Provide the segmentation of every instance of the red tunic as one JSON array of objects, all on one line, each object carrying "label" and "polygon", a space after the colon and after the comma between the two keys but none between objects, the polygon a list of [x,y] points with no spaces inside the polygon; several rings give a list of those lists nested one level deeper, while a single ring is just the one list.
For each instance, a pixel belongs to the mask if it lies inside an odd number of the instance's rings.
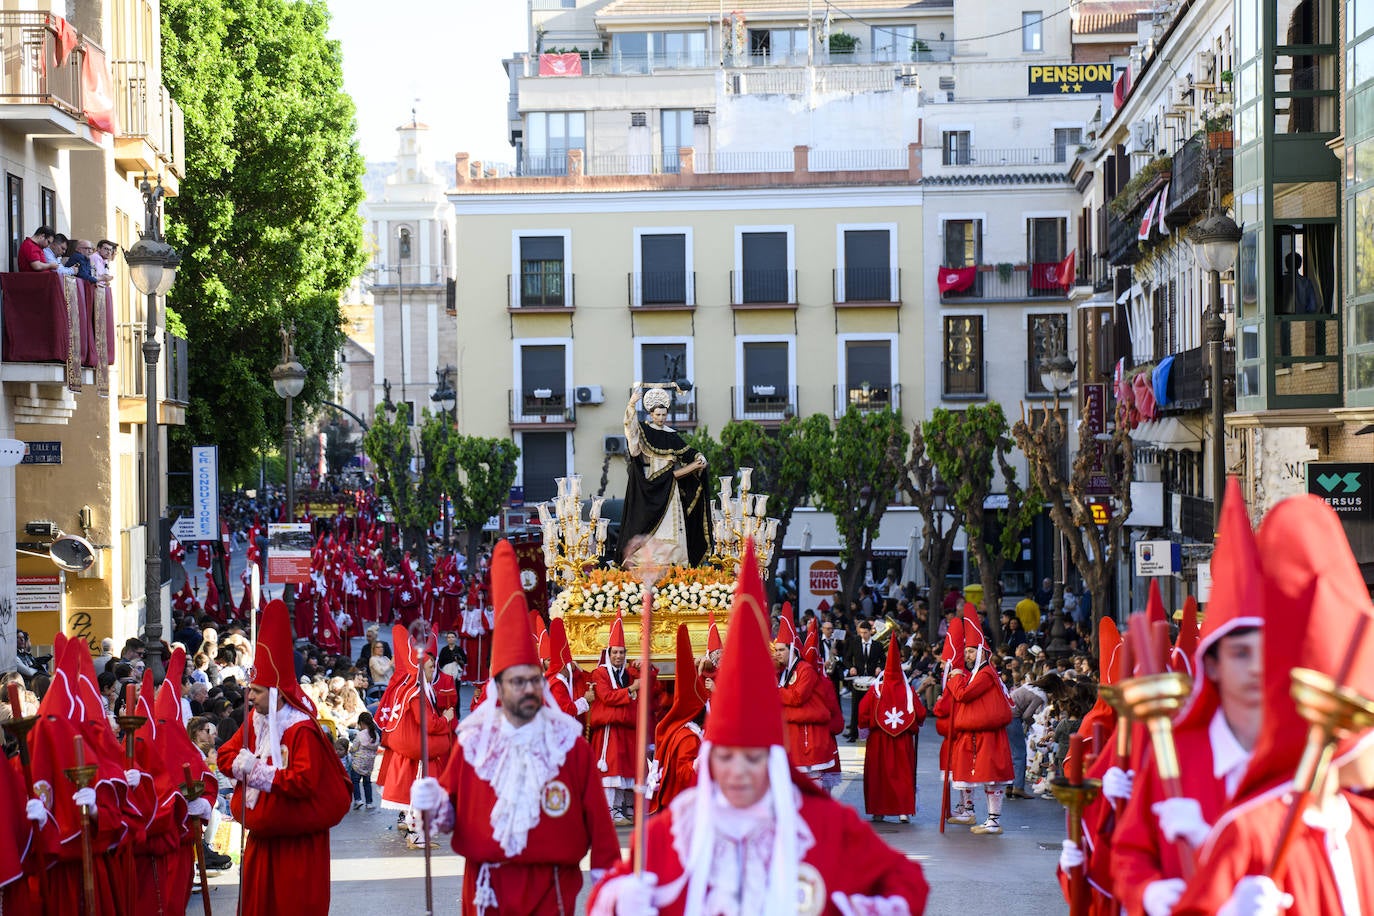
[{"label": "red tunic", "polygon": [[635,703],[630,696],[628,687],[635,679],[627,665],[622,671],[618,682],[626,686],[614,687],[611,669],[604,665],[596,668],[591,674],[596,693],[588,713],[588,722],[591,728],[590,741],[596,768],[602,777],[618,777],[632,780],[636,774],[635,739],[637,712]]},{"label": "red tunic", "polygon": [[[287,912],[297,916],[328,916],[330,900],[330,865],[329,830],[347,814],[351,800],[351,783],[327,737],[316,721],[308,719],[288,726],[281,735],[285,765],[275,773],[271,791],[260,793],[256,805],[244,812],[242,783],[236,784],[231,804],[232,815],[249,829],[241,880],[242,912],[247,916],[276,916]],[[217,761],[221,771],[229,772],[240,749],[257,750],[259,736],[253,729],[254,716],[250,713],[248,720],[219,750]]]},{"label": "red tunic", "polygon": [[805,771],[829,769],[836,758],[837,746],[830,730],[831,711],[820,688],[821,677],[811,665],[803,662],[796,665],[783,685],[779,689],[783,707],[788,755],[793,765]]},{"label": "red tunic", "polygon": [[[1164,840],[1152,806],[1166,797],[1152,754],[1144,759],[1134,781],[1132,794],[1113,833],[1111,859],[1111,868],[1116,895],[1130,916],[1143,913],[1143,893],[1149,883],[1163,879],[1184,877],[1176,844]],[[1224,778],[1214,776],[1213,751],[1209,735],[1210,720],[1204,719],[1199,723],[1174,730],[1174,741],[1180,766],[1180,781],[1184,796],[1198,800],[1204,821],[1214,825],[1225,807],[1227,794]]]},{"label": "red tunic", "polygon": [[[382,745],[385,750],[378,774],[378,783],[382,788],[382,799],[385,807],[408,809],[411,785],[420,774],[421,737],[419,695],[412,682],[408,687],[403,681],[400,691],[401,696],[392,698],[394,702],[406,702],[405,710],[392,728],[383,730]],[[428,766],[428,773],[441,774],[447,766],[454,744],[455,721],[442,716],[445,709],[456,709],[457,694],[453,679],[442,672],[434,683],[434,704],[426,710]]]},{"label": "red tunic", "polygon": [[1014,776],[1009,740],[1006,731],[1012,712],[1011,703],[999,678],[990,666],[983,666],[973,675],[952,672],[945,686],[954,707],[951,720],[952,741],[949,751],[949,763],[955,781],[963,783],[1010,783]]},{"label": "red tunic", "polygon": [[487,869],[490,885],[496,897],[499,912],[535,916],[572,915],[582,884],[580,861],[590,851],[590,868],[607,869],[620,860],[620,848],[588,743],[579,737],[569,750],[555,779],[545,784],[541,818],[528,833],[524,850],[509,858],[491,834],[490,815],[497,799],[490,785],[478,777],[461,751],[453,754],[441,782],[448,793],[456,814],[451,848],[465,859],[462,907],[463,916],[475,916],[474,898],[478,877],[484,865],[498,866]]},{"label": "red tunic", "polygon": [[701,744],[702,728],[693,722],[685,722],[664,739],[662,750],[655,755],[661,767],[658,787],[649,803],[649,812],[653,813],[665,808],[682,792],[696,784],[697,777],[696,764]]},{"label": "red tunic", "polygon": [[25,879],[25,872],[35,869],[37,856],[33,848],[34,839],[33,822],[28,820],[25,813],[26,794],[18,759],[11,761],[0,759],[0,911],[9,914],[30,914],[28,883]]},{"label": "red tunic", "polygon": [[[929,889],[919,865],[885,844],[859,817],[853,809],[816,790],[802,791],[799,812],[814,838],[814,844],[804,855],[801,862],[815,870],[810,876],[814,892],[827,903],[819,912],[828,916],[839,916],[840,912],[829,898],[835,892],[873,896],[897,896],[906,900],[913,916],[922,914]],[[647,826],[646,870],[657,875],[660,888],[683,877],[683,865],[674,846],[673,812],[670,808],[650,819]],[[687,898],[685,880],[677,898],[659,907],[659,916],[682,916]],[[606,880],[632,870],[632,862],[619,863]],[[588,900],[588,912],[592,912],[600,884]]]},{"label": "red tunic", "polygon": [[[1227,812],[1216,826],[1202,852],[1197,871],[1173,911],[1173,916],[1202,916],[1216,913],[1228,900],[1241,876],[1265,874],[1277,844],[1281,825],[1288,808],[1281,790],[1264,794]],[[1327,916],[1344,912],[1326,848],[1325,833],[1300,818],[1288,853],[1280,889],[1294,896],[1294,906],[1284,912],[1285,916]],[[1341,795],[1351,808],[1352,824],[1345,838],[1349,844],[1361,913],[1374,913],[1374,800],[1343,791]]]},{"label": "red tunic", "polygon": [[865,809],[869,815],[887,816],[914,815],[916,804],[916,781],[915,774],[917,733],[926,716],[926,712],[919,698],[914,699],[913,713],[896,736],[879,727],[874,714],[878,704],[876,695],[871,688],[861,700],[859,710],[860,728],[870,729],[865,752],[863,778]]}]

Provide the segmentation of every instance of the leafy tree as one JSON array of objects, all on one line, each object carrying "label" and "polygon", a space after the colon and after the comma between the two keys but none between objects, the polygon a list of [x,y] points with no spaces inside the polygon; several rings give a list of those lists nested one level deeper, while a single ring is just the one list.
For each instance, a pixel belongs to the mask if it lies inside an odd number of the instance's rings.
[{"label": "leafy tree", "polygon": [[926,638],[931,646],[939,646],[939,626],[942,618],[939,609],[959,527],[954,517],[942,518],[949,510],[937,512],[935,490],[940,483],[933,458],[928,452],[922,424],[916,423],[912,427],[910,455],[904,462],[900,450],[895,450],[890,459],[893,463],[901,465],[903,472],[899,480],[900,487],[912,504],[917,507],[922,519],[922,540],[920,558],[926,574],[930,606]]},{"label": "leafy tree", "polygon": [[[1000,645],[1001,572],[1006,560],[1017,555],[1021,534],[1033,521],[1042,504],[1034,485],[1028,491],[1017,484],[1015,470],[1006,457],[1013,446],[1006,417],[999,402],[983,405],[971,405],[962,411],[937,408],[922,429],[933,464],[941,479],[951,487],[949,498],[964,526],[969,553],[978,566],[992,643]],[[1000,469],[1008,503],[999,535],[993,541],[985,505]]]},{"label": "leafy tree", "polygon": [[431,467],[435,465],[435,435],[426,428],[445,422],[424,412],[418,454],[410,423],[410,407],[403,402],[397,406],[394,417],[389,417],[383,404],[377,406],[373,422],[363,438],[364,450],[373,463],[377,495],[390,501],[394,520],[401,530],[404,548],[418,558],[423,569],[429,567],[426,532],[440,518],[438,495],[434,488],[434,475],[424,476],[419,470],[420,466]]},{"label": "leafy tree", "polygon": [[186,141],[186,174],[177,197],[167,201],[167,236],[183,259],[169,302],[172,318],[183,322],[189,339],[191,400],[187,426],[173,429],[172,456],[185,457],[188,444],[218,444],[222,473],[228,481],[248,473],[261,446],[276,439],[284,406],[271,387],[269,373],[280,357],[276,329],[294,319],[296,355],[309,374],[297,406],[303,409],[327,395],[330,369],[342,338],[339,297],[364,262],[360,217],[362,161],[355,144],[353,103],[344,90],[339,44],[327,38],[328,12],[321,0],[162,0],[163,79],[184,110]]},{"label": "leafy tree", "polygon": [[841,548],[841,580],[846,604],[855,597],[872,553],[872,545],[882,519],[898,487],[903,471],[901,463],[890,460],[891,454],[905,452],[908,440],[899,412],[890,410],[863,412],[851,408],[836,424],[833,434],[827,429],[822,442],[819,424],[808,428],[815,437],[812,474],[812,488],[822,509],[833,514],[843,542]]},{"label": "leafy tree", "polygon": [[466,557],[469,569],[476,569],[483,527],[490,518],[498,513],[506,501],[515,478],[519,449],[511,439],[470,436],[459,434],[450,423],[441,421],[426,424],[422,429],[421,438],[427,455],[433,455],[433,463],[427,462],[422,475],[427,482],[425,491],[436,503],[445,492],[452,502],[455,528],[466,533]]}]

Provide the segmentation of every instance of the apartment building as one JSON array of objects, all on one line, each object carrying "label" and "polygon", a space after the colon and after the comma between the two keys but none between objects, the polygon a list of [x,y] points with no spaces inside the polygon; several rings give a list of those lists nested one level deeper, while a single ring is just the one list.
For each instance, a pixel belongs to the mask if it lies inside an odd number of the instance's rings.
[{"label": "apartment building", "polygon": [[[27,442],[29,455],[21,466],[0,470],[0,620],[0,671],[10,666],[15,627],[27,630],[36,644],[49,646],[56,632],[93,642],[109,634],[119,640],[142,632],[146,616],[144,462],[146,396],[158,397],[161,424],[182,424],[186,402],[186,343],[163,332],[158,392],[146,392],[141,346],[146,326],[146,299],[135,291],[121,257],[116,259],[109,295],[83,299],[69,338],[53,332],[68,325],[61,288],[12,282],[20,243],[42,224],[78,239],[111,239],[124,250],[140,237],[145,207],[137,183],[145,174],[172,196],[184,171],[181,112],[162,85],[157,0],[116,0],[103,4],[75,4],[70,19],[61,18],[69,5],[7,1],[0,4],[0,42],[7,62],[0,76],[0,154],[6,174],[7,292],[2,301],[6,330],[0,436]],[[61,573],[46,555],[47,537],[25,531],[34,522],[49,522],[64,532],[85,536],[96,548],[95,564],[84,573]],[[166,589],[150,603],[166,628]]]}]

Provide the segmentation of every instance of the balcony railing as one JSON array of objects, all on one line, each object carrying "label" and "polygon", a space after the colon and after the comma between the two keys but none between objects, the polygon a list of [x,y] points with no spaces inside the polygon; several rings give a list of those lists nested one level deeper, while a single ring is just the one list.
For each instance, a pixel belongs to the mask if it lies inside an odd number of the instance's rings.
[{"label": "balcony railing", "polygon": [[1180,495],[1180,534],[1186,539],[1207,543],[1213,541],[1214,523],[1214,508],[1212,500],[1190,495]]},{"label": "balcony railing", "polygon": [[890,148],[886,149],[854,150],[808,150],[808,169],[813,172],[868,170],[895,170],[908,168],[908,150],[904,148]]},{"label": "balcony railing", "polygon": [[1074,154],[1066,148],[1044,147],[987,148],[951,146],[938,149],[942,166],[964,166],[974,168],[996,168],[1063,165],[1072,160]]},{"label": "balcony railing", "polygon": [[683,271],[655,271],[627,274],[627,286],[628,302],[631,307],[690,307],[696,305],[695,288],[695,273]]},{"label": "balcony railing", "polygon": [[967,399],[972,400],[987,399],[986,381],[987,369],[987,361],[962,361],[958,363],[942,361],[942,397],[951,400]]},{"label": "balcony railing", "polygon": [[865,413],[887,410],[900,410],[901,384],[871,385],[867,387],[845,388],[833,386],[834,408],[835,419],[841,418],[850,409]]},{"label": "balcony railing", "polygon": [[[90,368],[105,372],[115,361],[116,336],[113,318],[113,301],[110,290],[78,279],[60,277],[53,272],[0,273],[0,321],[3,325],[3,346],[0,356],[5,362],[62,363],[67,365],[69,386],[78,391],[81,386],[80,368]],[[102,354],[105,361],[104,368],[99,364]]]},{"label": "balcony railing", "polygon": [[[852,52],[828,52],[818,49],[809,60],[805,50],[781,53],[752,53],[731,59],[728,63],[731,68],[804,68],[809,63],[819,68],[850,68],[862,66],[888,66],[922,62],[948,62],[955,52],[955,41],[923,40],[910,46],[869,48],[857,47]],[[582,76],[611,76],[649,74],[665,70],[717,69],[720,65],[719,55],[711,49],[668,53],[630,54],[597,50],[582,52]],[[536,11],[572,8],[571,0],[534,0]],[[532,54],[526,59],[524,76],[539,77],[538,54]]]},{"label": "balcony railing", "polygon": [[1090,286],[1095,293],[1108,292],[1112,291],[1114,279],[1113,270],[1105,255],[1097,254],[1092,254],[1078,265],[1077,275],[1075,279],[1075,286]]},{"label": "balcony railing", "polygon": [[1123,219],[1109,213],[1108,220],[1108,261],[1113,266],[1127,266],[1139,261],[1142,256],[1137,243],[1140,220],[1139,212],[1134,214],[1134,220],[1129,216]]},{"label": "balcony railing", "polygon": [[[992,265],[980,265],[971,285],[964,289],[951,289],[941,292],[941,302],[958,303],[970,301],[1023,301],[1029,299],[1063,300],[1069,298],[1070,287],[1065,287],[1044,278],[1043,271],[1053,264],[1013,265],[1010,272]],[[1038,270],[1041,274],[1038,280],[1036,276]]]},{"label": "balcony railing", "polygon": [[120,323],[117,330],[116,359],[119,370],[119,384],[118,395],[124,397],[143,397],[145,388],[145,374],[143,356],[141,347],[145,334],[145,325],[141,323]]},{"label": "balcony railing", "polygon": [[[116,357],[119,368],[119,380],[118,395],[124,397],[144,397],[146,388],[146,367],[141,346],[146,335],[146,324],[130,322],[119,324],[116,337]],[[162,336],[163,345],[159,355],[159,366],[162,376],[162,388],[157,395],[162,399],[175,404],[184,405],[189,404],[189,342],[185,339],[165,332]]]},{"label": "balcony railing", "polygon": [[845,268],[832,270],[832,284],[835,303],[891,303],[900,302],[900,268]]},{"label": "balcony railing", "polygon": [[452,268],[445,264],[413,263],[408,260],[399,264],[387,265],[375,265],[369,269],[372,275],[371,284],[373,289],[390,289],[399,286],[406,287],[440,285],[445,283]]},{"label": "balcony railing", "polygon": [[[1231,187],[1233,152],[1229,147],[1210,151],[1205,134],[1198,134],[1188,140],[1173,157],[1165,220],[1169,226],[1176,228],[1187,224],[1207,210],[1212,196],[1210,184],[1214,179],[1219,190]],[[1215,180],[1209,173],[1215,169]]]},{"label": "balcony railing", "polygon": [[48,14],[35,11],[0,10],[0,46],[3,50],[4,64],[0,69],[0,101],[11,103],[32,103],[58,106],[77,118],[82,117],[83,107],[82,65],[87,41],[84,36],[79,36],[75,47],[60,67],[56,65],[58,42]]},{"label": "balcony railing", "polygon": [[177,175],[184,175],[184,118],[181,110],[163,85],[153,81],[148,62],[141,60],[116,60],[111,62],[115,91],[116,112],[120,138],[141,138],[153,146],[161,160],[169,165]]},{"label": "balcony railing", "polygon": [[732,420],[752,420],[760,422],[779,422],[798,415],[797,402],[797,388],[793,386],[769,385],[764,384],[731,388]]},{"label": "balcony railing", "polygon": [[186,339],[169,333],[164,335],[165,390],[163,396],[166,400],[176,404],[184,405],[189,404],[189,345]]},{"label": "balcony railing", "polygon": [[576,423],[576,412],[575,391],[547,388],[535,388],[528,390],[513,389],[509,391],[509,420],[512,425],[525,426],[568,426]]},{"label": "balcony railing", "polygon": [[[694,386],[690,392],[685,395],[677,395],[669,407],[666,422],[670,426],[688,428],[695,428],[698,424],[696,407],[700,389]],[[642,409],[637,412],[640,419],[647,421],[648,417],[647,412]]]},{"label": "balcony railing", "polygon": [[508,305],[510,309],[572,309],[574,303],[575,279],[573,273],[563,272],[529,271],[519,275],[508,275]]},{"label": "balcony railing", "polygon": [[747,269],[740,271],[730,271],[732,306],[796,306],[797,277],[795,270],[777,269]]}]

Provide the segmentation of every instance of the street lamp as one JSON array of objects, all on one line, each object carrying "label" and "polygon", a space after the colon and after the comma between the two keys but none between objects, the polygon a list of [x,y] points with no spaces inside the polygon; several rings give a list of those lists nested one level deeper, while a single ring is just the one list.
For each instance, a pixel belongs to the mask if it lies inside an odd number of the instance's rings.
[{"label": "street lamp", "polygon": [[[162,239],[160,206],[164,193],[159,177],[155,187],[145,175],[139,185],[145,205],[144,228],[138,241],[124,251],[125,261],[137,291],[147,297],[145,335],[142,346],[145,369],[145,483],[146,517],[144,642],[151,645],[159,644],[162,638],[161,565],[161,494],[159,401],[157,372],[160,350],[157,301],[173,286],[180,259],[175,250]],[[162,656],[159,650],[151,655],[154,677],[160,679],[164,673]]]},{"label": "street lamp", "polygon": [[[283,431],[286,497],[286,521],[291,524],[295,519],[293,400],[303,391],[307,371],[295,357],[294,348],[295,325],[293,320],[289,325],[283,326],[279,332],[282,338],[282,361],[273,368],[270,373],[274,389],[278,396],[285,399],[285,421]],[[293,639],[295,635],[295,595],[294,584],[286,583],[284,593]]]},{"label": "street lamp", "polygon": [[[456,392],[449,381],[455,370],[451,365],[435,370],[438,381],[436,389],[431,395],[431,399],[441,410],[445,424],[445,437],[452,430],[449,424],[456,423]],[[449,494],[444,493],[441,498],[442,535],[444,552],[448,552],[451,538],[451,524],[449,508]]]},{"label": "street lamp", "polygon": [[[1063,617],[1064,589],[1063,533],[1055,525],[1053,554],[1054,580],[1051,604],[1051,624],[1049,644],[1046,648],[1047,654],[1054,661],[1069,654],[1066,626]],[[1071,387],[1075,379],[1076,363],[1065,351],[1058,350],[1042,363],[1041,378],[1046,388],[1054,393],[1054,410],[1058,413],[1060,396]]]},{"label": "street lamp", "polygon": [[1222,388],[1222,363],[1224,324],[1221,313],[1221,291],[1220,274],[1233,266],[1237,256],[1237,249],[1242,233],[1238,225],[1222,210],[1214,209],[1196,225],[1190,234],[1196,257],[1203,269],[1210,272],[1211,286],[1211,303],[1202,321],[1210,368],[1210,407],[1213,436],[1212,462],[1214,531],[1219,527],[1225,482],[1224,422]]}]

